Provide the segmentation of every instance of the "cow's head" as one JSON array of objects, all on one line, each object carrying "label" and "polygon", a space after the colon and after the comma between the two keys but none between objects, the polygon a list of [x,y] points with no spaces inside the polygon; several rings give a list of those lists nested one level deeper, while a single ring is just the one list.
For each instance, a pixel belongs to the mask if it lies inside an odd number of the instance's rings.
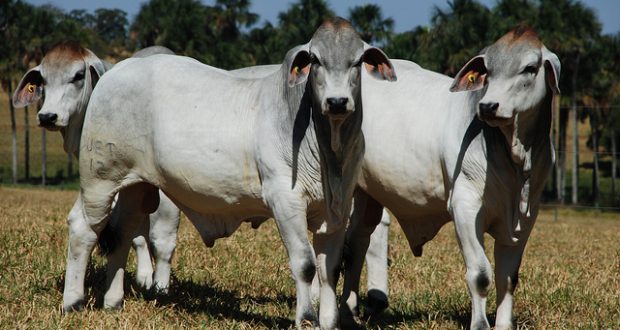
[{"label": "cow's head", "polygon": [[354,112],[361,102],[361,68],[363,67],[375,78],[384,80],[395,81],[396,77],[393,66],[387,57],[380,49],[370,46],[363,41],[349,22],[340,17],[322,24],[315,33],[310,42],[300,49],[294,55],[289,63],[289,87],[304,82],[308,79],[312,93],[313,103],[323,116],[328,117],[332,133],[332,149],[336,150],[339,146],[339,130],[344,120]]},{"label": "cow's head", "polygon": [[86,107],[94,86],[105,70],[104,63],[90,51],[73,42],[62,42],[53,47],[42,60],[41,64],[29,70],[24,76],[20,82],[13,97],[13,106],[18,107],[24,107],[37,101],[45,94],[44,104],[38,114],[39,125],[51,130],[57,130],[68,126],[77,116],[82,115]]},{"label": "cow's head", "polygon": [[547,49],[542,43],[535,31],[527,27],[519,26],[485,49],[482,54],[471,59],[459,72],[455,78],[450,91],[470,91],[486,88],[484,95],[478,105],[478,117],[492,126],[500,126],[512,125],[517,114],[536,108],[546,97],[548,88],[555,94],[559,94],[558,82],[560,73],[560,63],[558,57]]}]

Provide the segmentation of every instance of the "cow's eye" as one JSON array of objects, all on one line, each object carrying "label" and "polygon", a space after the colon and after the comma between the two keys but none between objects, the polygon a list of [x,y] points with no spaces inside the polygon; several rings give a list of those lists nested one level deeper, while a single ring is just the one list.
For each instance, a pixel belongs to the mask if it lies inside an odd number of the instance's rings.
[{"label": "cow's eye", "polygon": [[528,65],[523,69],[522,73],[526,74],[536,74],[538,71],[538,67],[535,65]]},{"label": "cow's eye", "polygon": [[74,76],[71,81],[73,83],[80,81],[84,79],[85,75],[84,71],[78,71]]}]

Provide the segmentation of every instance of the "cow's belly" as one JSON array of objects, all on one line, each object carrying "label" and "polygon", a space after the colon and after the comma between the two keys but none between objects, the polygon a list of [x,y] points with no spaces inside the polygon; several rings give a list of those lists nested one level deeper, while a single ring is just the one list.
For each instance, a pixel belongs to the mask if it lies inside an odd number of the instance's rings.
[{"label": "cow's belly", "polygon": [[447,210],[447,197],[445,185],[445,179],[442,169],[441,162],[430,157],[418,157],[413,154],[414,158],[406,157],[394,157],[387,162],[385,157],[373,159],[372,155],[367,152],[362,171],[362,177],[360,181],[360,187],[381,204],[390,210],[397,219],[407,238],[411,248],[416,255],[420,254],[425,243],[433,238],[444,224],[450,220],[450,216]]}]

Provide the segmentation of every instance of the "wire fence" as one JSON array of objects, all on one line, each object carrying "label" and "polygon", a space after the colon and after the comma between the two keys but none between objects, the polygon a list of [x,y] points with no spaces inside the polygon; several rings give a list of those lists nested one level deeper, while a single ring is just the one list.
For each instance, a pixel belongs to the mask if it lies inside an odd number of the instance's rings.
[{"label": "wire fence", "polygon": [[[613,158],[620,158],[620,150],[614,152],[606,145],[599,142],[599,150],[595,152],[587,141],[591,139],[592,131],[588,117],[581,113],[578,125],[579,137],[577,151],[579,155],[577,204],[572,204],[572,163],[574,155],[572,133],[573,122],[569,122],[566,127],[567,134],[565,148],[561,150],[558,145],[557,126],[553,128],[555,141],[556,161],[564,155],[564,191],[562,200],[558,200],[556,165],[548,179],[542,202],[545,208],[564,208],[568,207],[581,210],[593,210],[605,212],[620,212],[620,185],[617,178],[613,180]],[[55,132],[47,132],[36,126],[36,112],[33,108],[27,113],[28,119],[26,120],[24,110],[16,109],[17,180],[20,184],[43,185],[76,185],[79,177],[75,160],[68,156],[63,149],[61,135]],[[12,151],[13,147],[12,128],[10,124],[8,111],[0,111],[0,184],[13,184],[13,176]],[[609,115],[600,121],[603,130],[615,124],[613,116]],[[598,158],[598,192],[595,191],[594,168],[595,154]],[[593,107],[576,106],[578,112],[590,111]],[[611,109],[620,109],[620,104],[600,108]],[[570,110],[570,107],[562,107],[561,110]],[[599,141],[602,132],[598,131]]]}]

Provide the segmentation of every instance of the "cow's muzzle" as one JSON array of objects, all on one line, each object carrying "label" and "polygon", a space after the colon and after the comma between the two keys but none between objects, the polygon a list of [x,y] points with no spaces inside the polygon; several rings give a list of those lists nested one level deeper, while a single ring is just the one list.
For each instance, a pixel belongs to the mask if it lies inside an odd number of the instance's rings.
[{"label": "cow's muzzle", "polygon": [[499,103],[495,102],[489,102],[485,103],[480,103],[479,106],[479,115],[482,120],[491,119],[492,119],[496,118],[498,107],[499,109]]},{"label": "cow's muzzle", "polygon": [[499,103],[495,102],[488,102],[486,103],[479,103],[478,115],[479,119],[485,122],[492,127],[498,127],[508,125],[513,122],[513,116],[509,117],[505,117],[501,115],[501,111],[499,111]]},{"label": "cow's muzzle", "polygon": [[330,97],[326,99],[326,100],[328,107],[328,114],[330,115],[343,116],[347,115],[350,111],[348,105],[348,98],[344,97]]},{"label": "cow's muzzle", "polygon": [[56,126],[56,122],[58,118],[58,115],[54,113],[41,113],[39,114],[38,115],[39,124],[41,127],[48,128],[53,128]]}]

